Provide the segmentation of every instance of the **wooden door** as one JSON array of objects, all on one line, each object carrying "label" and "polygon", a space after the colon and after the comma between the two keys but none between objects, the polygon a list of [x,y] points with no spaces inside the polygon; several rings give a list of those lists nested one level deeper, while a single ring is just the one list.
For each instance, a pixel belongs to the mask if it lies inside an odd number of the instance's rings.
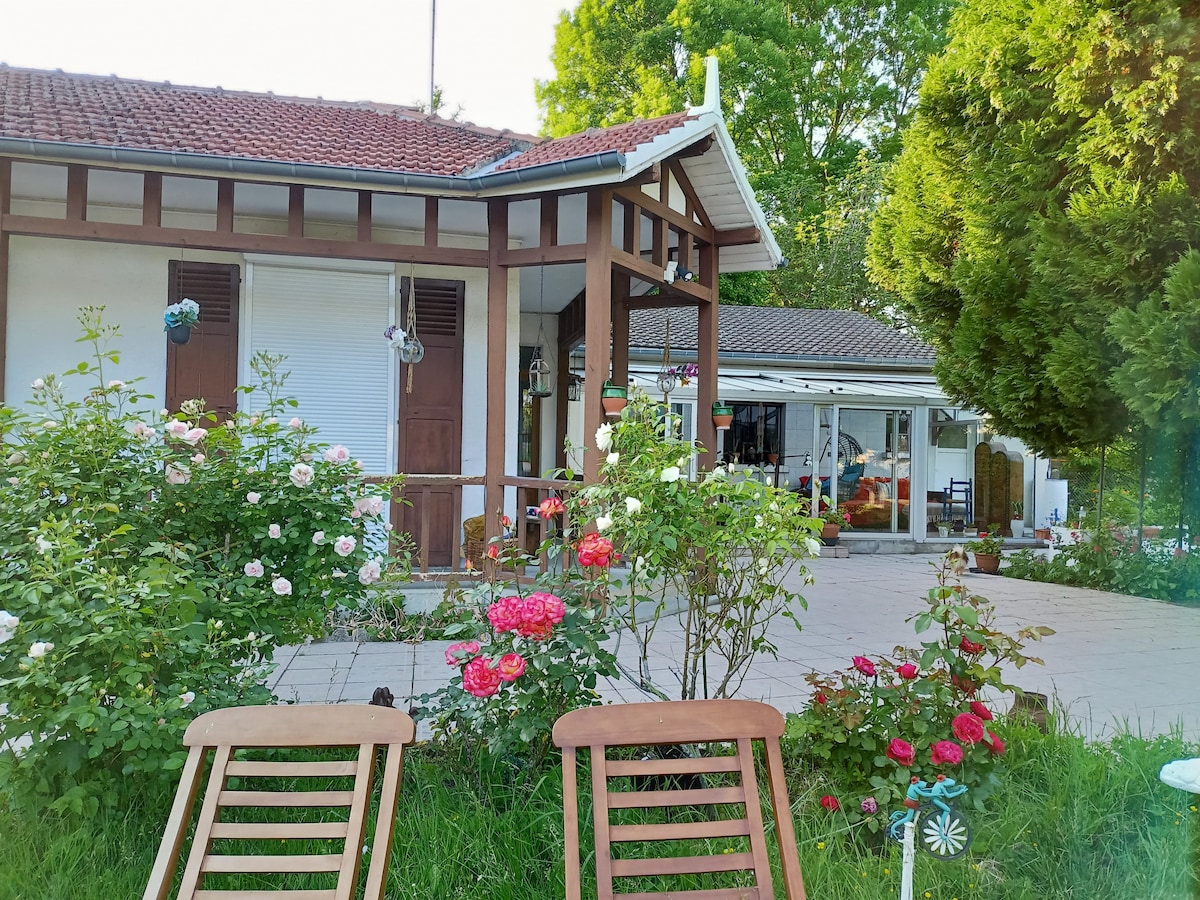
[{"label": "wooden door", "polygon": [[[417,333],[425,348],[424,360],[413,367],[413,388],[407,393],[408,366],[400,366],[398,472],[412,474],[461,474],[464,306],[465,282],[417,278],[416,283]],[[395,504],[393,516],[397,529],[409,533],[415,541],[420,541],[422,515],[429,515],[428,565],[446,568],[458,560],[460,523],[457,519],[455,498],[458,488],[444,487],[427,493],[428,511],[418,488],[404,491],[403,496],[412,506]],[[403,278],[401,309],[407,311],[410,280]],[[400,321],[407,323],[407,312]]]},{"label": "wooden door", "polygon": [[197,302],[200,308],[198,325],[192,329],[190,342],[181,346],[167,341],[166,407],[174,413],[184,400],[203,397],[207,410],[215,412],[221,421],[233,415],[236,408],[240,266],[171,260],[169,264],[168,305],[187,297]]}]

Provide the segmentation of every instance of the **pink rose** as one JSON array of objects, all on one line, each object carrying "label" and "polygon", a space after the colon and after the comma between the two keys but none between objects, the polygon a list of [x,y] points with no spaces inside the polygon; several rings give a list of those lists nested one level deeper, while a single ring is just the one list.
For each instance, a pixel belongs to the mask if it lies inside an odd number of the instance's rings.
[{"label": "pink rose", "polygon": [[491,660],[485,657],[477,656],[467,663],[463,671],[463,688],[474,697],[485,698],[498,693],[501,681],[499,673],[491,667]]},{"label": "pink rose", "polygon": [[523,620],[523,603],[521,598],[517,596],[509,596],[501,598],[490,605],[486,614],[489,622],[498,633],[513,631],[519,628]]},{"label": "pink rose", "polygon": [[358,574],[358,579],[361,584],[366,585],[374,584],[381,580],[381,563],[377,560],[369,560],[360,567]]},{"label": "pink rose", "polygon": [[987,732],[986,743],[990,753],[997,756],[1001,756],[1005,754],[1006,750],[1005,744],[998,736],[991,732]]},{"label": "pink rose", "polygon": [[969,705],[970,711],[984,721],[993,721],[993,714],[979,701],[972,701]]},{"label": "pink rose", "polygon": [[325,535],[323,531],[316,531],[313,535],[312,540],[313,545],[320,545],[324,540]]},{"label": "pink rose", "polygon": [[551,497],[541,502],[538,508],[538,515],[544,519],[548,520],[565,512],[565,506],[562,500],[557,497]]},{"label": "pink rose", "polygon": [[175,437],[181,437],[188,432],[189,428],[187,423],[177,420],[172,420],[165,425],[165,431],[169,434]]},{"label": "pink rose", "polygon": [[947,764],[954,765],[961,763],[963,756],[962,747],[952,741],[945,740],[936,742],[931,745],[931,762],[934,766]]},{"label": "pink rose", "polygon": [[461,653],[466,654],[468,657],[473,656],[479,652],[481,647],[478,641],[471,640],[471,641],[455,643],[446,648],[444,656],[448,666],[462,666],[466,661],[457,654]]},{"label": "pink rose", "polygon": [[312,466],[302,463],[296,463],[290,471],[289,476],[292,483],[298,487],[305,487],[311,484],[314,478],[314,471]]},{"label": "pink rose", "polygon": [[347,463],[350,459],[350,455],[348,449],[342,445],[338,444],[328,448],[325,452],[324,457],[327,462],[336,463]]},{"label": "pink rose", "polygon": [[165,477],[168,484],[177,485],[187,484],[190,480],[191,476],[190,472],[186,466],[170,463],[165,466]]},{"label": "pink rose", "polygon": [[951,723],[951,729],[957,739],[967,744],[974,744],[983,740],[985,731],[983,721],[977,716],[972,713],[962,713],[954,717]]},{"label": "pink rose", "polygon": [[271,523],[268,528],[268,536],[273,539],[278,539],[281,535],[281,529],[279,525],[275,523]]},{"label": "pink rose", "polygon": [[909,680],[915,679],[919,673],[918,667],[912,663],[906,663],[897,667],[897,672],[902,679]]},{"label": "pink rose", "polygon": [[869,677],[876,675],[876,667],[870,660],[865,657],[859,656],[855,656],[852,660],[854,668]]},{"label": "pink rose", "polygon": [[911,744],[899,738],[895,738],[890,741],[886,754],[888,758],[894,760],[899,766],[909,767],[913,765],[915,761],[915,750]]},{"label": "pink rose", "polygon": [[499,659],[497,667],[498,674],[501,680],[507,682],[512,682],[524,673],[526,666],[526,662],[524,658],[516,653],[509,653],[504,655]]},{"label": "pink rose", "polygon": [[362,515],[378,516],[383,513],[384,503],[383,498],[378,496],[372,496],[370,497],[361,497],[355,500],[353,504],[353,511],[352,516],[357,518]]},{"label": "pink rose", "polygon": [[288,421],[288,427],[292,429],[299,429],[303,424],[302,420],[298,417],[294,417]]},{"label": "pink rose", "polygon": [[251,491],[246,494],[246,502],[252,505],[258,504],[261,498],[260,493]]},{"label": "pink rose", "polygon": [[292,586],[289,580],[281,576],[274,579],[272,583],[272,589],[274,593],[280,596],[290,595],[292,592]]},{"label": "pink rose", "polygon": [[348,556],[353,553],[357,545],[356,539],[352,536],[340,536],[336,538],[333,547],[335,553],[342,557]]},{"label": "pink rose", "polygon": [[878,804],[874,797],[867,797],[861,802],[860,807],[865,814],[874,815],[878,810]]},{"label": "pink rose", "polygon": [[258,558],[245,564],[243,569],[245,576],[253,578],[261,577],[264,573],[264,568]]},{"label": "pink rose", "polygon": [[565,615],[565,605],[563,600],[559,597],[552,594],[538,592],[540,593],[531,594],[530,597],[539,597],[544,605],[548,621],[552,624],[557,624],[561,623]]},{"label": "pink rose", "polygon": [[189,445],[194,445],[205,438],[208,432],[203,428],[196,427],[188,430],[180,436],[181,440]]},{"label": "pink rose", "polygon": [[145,440],[152,439],[156,433],[153,427],[139,421],[132,426],[131,433],[135,436]]}]

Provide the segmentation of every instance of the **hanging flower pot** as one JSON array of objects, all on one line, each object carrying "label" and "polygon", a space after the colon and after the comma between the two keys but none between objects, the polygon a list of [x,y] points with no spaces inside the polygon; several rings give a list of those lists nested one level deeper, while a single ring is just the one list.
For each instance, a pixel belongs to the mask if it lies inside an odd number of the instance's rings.
[{"label": "hanging flower pot", "polygon": [[618,416],[628,403],[628,390],[626,386],[620,385],[615,385],[610,382],[606,381],[602,389],[601,403],[607,416]]},{"label": "hanging flower pot", "polygon": [[199,315],[199,306],[195,301],[185,298],[180,301],[166,307],[163,318],[164,322],[164,328],[171,342],[178,345],[186,344],[190,341],[191,331],[198,323]]},{"label": "hanging flower pot", "polygon": [[714,424],[718,431],[728,429],[732,423],[734,412],[732,406],[721,401],[715,401],[712,407],[712,416]]},{"label": "hanging flower pot", "polygon": [[167,327],[168,340],[172,343],[179,345],[187,344],[190,340],[192,328],[187,325],[176,325]]}]

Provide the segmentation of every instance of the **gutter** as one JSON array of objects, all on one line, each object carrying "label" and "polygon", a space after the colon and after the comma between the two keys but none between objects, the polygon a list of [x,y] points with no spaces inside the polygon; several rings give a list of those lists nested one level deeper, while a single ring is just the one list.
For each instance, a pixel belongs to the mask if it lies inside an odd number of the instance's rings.
[{"label": "gutter", "polygon": [[[800,365],[835,368],[851,364],[876,368],[913,369],[920,370],[926,374],[930,373],[935,360],[927,357],[895,357],[832,355],[784,355],[767,353],[718,351],[718,361],[734,362],[746,360],[771,363],[783,366],[793,366]],[[654,361],[661,358],[662,348],[640,348],[630,347],[630,359]],[[672,349],[673,360],[677,362],[698,362],[696,351]]]},{"label": "gutter", "polygon": [[239,157],[216,156],[198,153],[140,149],[6,137],[0,137],[0,154],[58,161],[63,160],[149,169],[170,168],[293,182],[298,180],[349,183],[364,187],[467,194],[556,179],[608,172],[620,173],[625,167],[625,154],[614,150],[512,170],[496,171],[468,176],[452,176],[382,171],[357,167],[287,162]]}]

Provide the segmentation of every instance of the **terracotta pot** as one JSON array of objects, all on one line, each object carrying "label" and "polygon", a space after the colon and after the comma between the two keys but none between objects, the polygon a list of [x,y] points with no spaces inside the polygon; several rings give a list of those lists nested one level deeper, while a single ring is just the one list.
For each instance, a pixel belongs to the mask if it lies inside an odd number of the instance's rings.
[{"label": "terracotta pot", "polygon": [[1051,540],[1051,530],[1048,528],[1038,528],[1034,530],[1034,534],[1037,539],[1044,540]]},{"label": "terracotta pot", "polygon": [[712,404],[712,416],[715,427],[719,430],[728,429],[732,423],[733,417],[733,407],[718,400]]},{"label": "terracotta pot", "polygon": [[834,523],[825,522],[823,525],[821,533],[822,542],[827,546],[835,546],[838,542],[840,531],[840,526]]},{"label": "terracotta pot", "polygon": [[975,551],[975,559],[977,568],[981,571],[988,573],[998,573],[999,571],[1001,558],[999,554],[982,554]]},{"label": "terracotta pot", "polygon": [[167,332],[169,340],[173,343],[179,345],[187,344],[190,340],[192,328],[187,325],[177,325],[169,327]]},{"label": "terracotta pot", "polygon": [[628,403],[627,398],[623,397],[602,397],[601,401],[606,415],[614,417],[619,415]]}]

